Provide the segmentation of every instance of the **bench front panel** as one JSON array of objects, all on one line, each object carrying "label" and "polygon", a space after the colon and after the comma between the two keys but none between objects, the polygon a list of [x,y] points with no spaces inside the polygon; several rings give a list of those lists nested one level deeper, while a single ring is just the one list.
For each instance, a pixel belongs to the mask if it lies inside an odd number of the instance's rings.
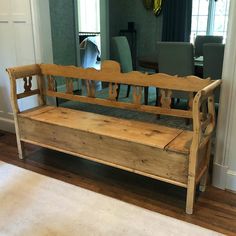
[{"label": "bench front panel", "polygon": [[167,182],[172,182],[176,181],[176,185],[182,186],[186,187],[187,182],[188,162],[188,156],[186,155],[176,153],[137,143],[113,138],[106,136],[83,131],[38,121],[25,117],[19,116],[19,127],[21,140],[27,142],[69,153],[91,160],[120,168],[154,178],[163,180]]}]

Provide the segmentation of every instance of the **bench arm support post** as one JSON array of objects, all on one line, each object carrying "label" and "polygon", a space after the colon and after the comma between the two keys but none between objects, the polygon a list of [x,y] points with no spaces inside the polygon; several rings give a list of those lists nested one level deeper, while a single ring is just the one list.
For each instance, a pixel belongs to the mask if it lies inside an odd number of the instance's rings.
[{"label": "bench arm support post", "polygon": [[[39,106],[45,104],[44,95],[44,85],[43,76],[41,75],[41,71],[39,65],[29,65],[31,66],[27,66],[11,68],[7,69],[8,75],[9,73],[10,83],[10,97],[13,113],[15,124],[16,137],[18,150],[18,154],[20,159],[24,159],[24,144],[21,140],[19,128],[18,115],[20,111],[18,103],[18,99],[24,98],[27,97],[34,95],[38,95]],[[17,94],[17,80],[19,79],[23,79],[24,83],[24,92],[19,94]],[[32,78],[33,76],[37,76],[36,77],[38,88],[34,90],[31,89],[32,83]]]},{"label": "bench arm support post", "polygon": [[[193,205],[194,203],[197,178],[196,174],[197,170],[197,166],[199,155],[199,150],[201,146],[205,142],[207,146],[206,156],[207,170],[209,164],[210,156],[211,142],[210,138],[214,129],[215,125],[215,114],[214,97],[213,93],[216,88],[221,84],[221,80],[217,80],[203,89],[198,92],[195,96],[193,103],[193,137],[192,144],[190,150],[189,160],[188,179],[187,195],[186,208],[186,213],[192,214],[193,210]],[[202,122],[201,107],[207,100],[208,112],[208,117],[210,117],[206,122]]]}]

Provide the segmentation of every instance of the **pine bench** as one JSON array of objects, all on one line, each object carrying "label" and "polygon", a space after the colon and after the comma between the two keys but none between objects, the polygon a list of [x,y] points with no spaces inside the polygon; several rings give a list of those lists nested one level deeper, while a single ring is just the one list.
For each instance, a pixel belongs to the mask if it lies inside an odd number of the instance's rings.
[{"label": "pine bench", "polygon": [[[200,189],[204,191],[206,184],[210,155],[212,133],[215,125],[214,89],[220,85],[221,81],[213,81],[209,79],[202,79],[193,76],[185,77],[170,76],[165,74],[155,74],[149,75],[138,72],[132,72],[125,74],[120,72],[120,65],[113,61],[104,61],[100,71],[93,69],[84,69],[72,66],[62,66],[50,64],[32,65],[6,69],[10,75],[11,89],[11,99],[15,122],[18,150],[20,159],[24,157],[24,151],[23,146],[24,142],[30,143],[122,169],[169,183],[175,185],[187,188],[186,207],[186,213],[192,214],[193,210],[196,186],[200,183]],[[187,118],[193,120],[193,130],[191,131],[145,122],[124,119],[77,110],[47,105],[45,101],[47,96],[92,104],[157,114]],[[189,94],[189,110],[171,109],[171,96],[173,90],[184,91]],[[148,86],[159,88],[161,97],[159,106],[142,105],[143,88]],[[117,101],[117,88],[120,83],[132,86],[132,101],[126,102]],[[19,111],[18,100],[30,96],[38,96],[39,105],[35,108],[24,111]],[[96,98],[95,81],[103,81],[109,84],[107,98]],[[74,94],[73,81],[83,78],[86,82],[86,96]],[[60,92],[56,91],[56,82],[58,78],[65,78],[65,91]],[[17,85],[25,87],[23,92],[17,93]],[[37,89],[32,89],[32,80],[37,80]]]}]

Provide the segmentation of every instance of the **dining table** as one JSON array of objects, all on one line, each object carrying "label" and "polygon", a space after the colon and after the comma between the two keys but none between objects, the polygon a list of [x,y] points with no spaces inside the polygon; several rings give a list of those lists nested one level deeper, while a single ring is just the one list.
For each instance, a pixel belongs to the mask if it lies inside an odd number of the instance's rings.
[{"label": "dining table", "polygon": [[[158,58],[156,54],[151,54],[153,55],[148,55],[142,56],[138,58],[138,65],[143,68],[153,70],[157,73],[159,72],[158,62]],[[203,78],[203,60],[204,60],[202,56],[194,58],[194,75],[197,76],[201,78]]]}]

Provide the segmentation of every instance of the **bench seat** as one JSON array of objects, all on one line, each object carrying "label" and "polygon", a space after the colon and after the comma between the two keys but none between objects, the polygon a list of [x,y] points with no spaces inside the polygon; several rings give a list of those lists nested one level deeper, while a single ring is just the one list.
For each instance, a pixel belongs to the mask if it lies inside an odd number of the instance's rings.
[{"label": "bench seat", "polygon": [[[186,186],[187,178],[187,168],[189,151],[192,139],[192,132],[180,129],[163,126],[156,124],[118,118],[87,112],[60,107],[47,106],[43,106],[27,111],[23,112],[18,115],[20,132],[22,141],[33,143],[41,146],[48,147],[61,151],[62,145],[65,152],[92,160],[118,167],[152,177],[158,179],[164,177],[169,177],[171,181],[179,181],[179,186]],[[180,170],[183,174],[176,173],[176,165],[181,166]],[[165,164],[170,160],[170,164]],[[96,152],[96,158],[93,156]],[[99,154],[99,161],[97,158]]]},{"label": "bench seat", "polygon": [[148,123],[139,121],[123,119],[114,117],[97,114],[83,111],[70,109],[61,107],[47,106],[42,106],[42,107],[24,112],[18,116],[32,119],[38,121],[79,130],[100,135],[107,136],[127,141],[143,144],[164,150],[177,152],[185,154],[189,154],[189,151],[192,139],[192,131],[188,131],[184,130],[160,125],[152,123]]}]

